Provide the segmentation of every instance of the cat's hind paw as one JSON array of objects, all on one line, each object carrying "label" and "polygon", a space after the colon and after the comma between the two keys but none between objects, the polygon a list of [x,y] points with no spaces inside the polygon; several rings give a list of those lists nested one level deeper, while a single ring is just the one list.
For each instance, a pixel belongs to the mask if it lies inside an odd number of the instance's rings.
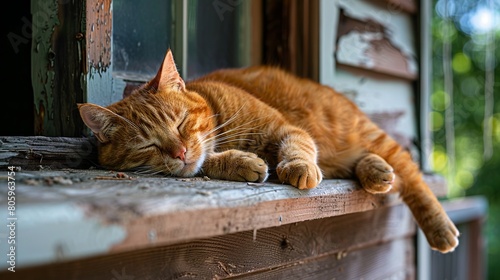
[{"label": "cat's hind paw", "polygon": [[356,174],[363,188],[367,191],[374,194],[385,193],[391,190],[396,177],[393,168],[383,159],[379,156],[374,154],[369,154],[363,158],[359,161],[356,167]]},{"label": "cat's hind paw", "polygon": [[447,223],[444,223],[438,228],[434,230],[428,234],[426,234],[427,239],[431,248],[440,252],[443,253],[453,252],[456,247],[458,246],[459,242],[458,238],[459,232],[455,226],[451,221],[447,221]]},{"label": "cat's hind paw", "polygon": [[288,183],[300,189],[310,189],[316,187],[322,180],[322,175],[321,171],[318,166],[314,163],[303,160],[297,159],[298,160],[287,161],[283,161],[279,163],[276,170],[279,180],[284,183]]}]

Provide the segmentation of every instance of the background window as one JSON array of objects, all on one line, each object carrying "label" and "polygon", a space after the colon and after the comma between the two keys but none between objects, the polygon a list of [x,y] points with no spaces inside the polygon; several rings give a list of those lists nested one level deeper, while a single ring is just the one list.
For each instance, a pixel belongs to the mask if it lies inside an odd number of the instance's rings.
[{"label": "background window", "polygon": [[172,38],[172,6],[171,1],[161,0],[129,1],[125,0],[113,0],[113,66],[114,76],[127,80],[144,81],[148,80],[155,75],[161,63],[166,51],[172,44],[170,38]]},{"label": "background window", "polygon": [[242,16],[242,4],[235,4],[228,1],[214,1],[190,0],[188,8],[188,65],[187,72],[189,78],[195,78],[217,69],[223,68],[244,66],[242,50],[240,48],[241,36],[243,27]]}]

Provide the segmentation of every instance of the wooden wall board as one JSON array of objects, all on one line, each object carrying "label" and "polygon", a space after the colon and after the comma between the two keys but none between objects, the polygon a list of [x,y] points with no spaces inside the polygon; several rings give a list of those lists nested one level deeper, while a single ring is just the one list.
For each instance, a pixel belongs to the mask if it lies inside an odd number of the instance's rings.
[{"label": "wooden wall board", "polygon": [[78,278],[83,279],[109,279],[114,276],[126,274],[137,279],[175,279],[182,278],[215,279],[239,277],[245,278],[274,279],[287,279],[294,274],[316,279],[335,277],[345,279],[373,278],[395,276],[404,276],[413,271],[413,262],[411,239],[415,232],[415,226],[410,213],[403,204],[392,207],[386,207],[371,211],[308,221],[253,231],[247,231],[191,241],[187,243],[156,247],[92,258],[84,259],[25,269],[20,269],[16,275],[18,279],[30,279],[34,276],[45,279],[51,279],[55,276],[66,279]]},{"label": "wooden wall board", "polygon": [[348,68],[337,68],[335,78],[335,85],[334,89],[344,94],[356,103],[360,109],[371,117],[371,119],[387,132],[401,144],[407,148],[411,148],[412,142],[417,138],[416,125],[416,116],[414,94],[414,88],[411,83],[396,78],[376,76],[370,75],[369,73],[356,71],[356,69]]},{"label": "wooden wall board", "polygon": [[74,16],[84,14],[84,3],[80,1],[73,1],[61,3],[57,1],[32,0],[31,7],[33,21],[32,30],[33,35],[31,72],[34,98],[34,122],[36,135],[59,136],[73,136],[80,134],[83,124],[76,109],[76,103],[84,101],[84,85],[80,78],[83,74],[82,63],[82,51],[86,47],[80,35],[85,28],[80,19]]},{"label": "wooden wall board", "polygon": [[415,272],[413,240],[410,238],[405,239],[400,239],[393,242],[379,244],[359,250],[348,252],[340,258],[338,254],[326,255],[311,261],[306,261],[292,265],[280,267],[263,272],[241,277],[244,279],[310,279],[310,280],[321,279],[393,279],[397,280],[402,279],[410,280],[415,278]]},{"label": "wooden wall board", "polygon": [[263,40],[264,44],[263,63],[269,65],[278,66],[302,77],[306,77],[318,81],[319,77],[319,63],[318,52],[319,48],[318,44],[319,40],[319,0],[302,1],[290,0],[274,0],[270,1],[264,1],[264,25]]},{"label": "wooden wall board", "polygon": [[421,1],[415,0],[372,0],[372,1],[381,3],[380,4],[380,5],[384,5],[388,10],[394,13],[400,12],[404,12],[410,14],[414,14],[419,12],[419,2]]},{"label": "wooden wall board", "polygon": [[354,66],[414,81],[417,77],[414,58],[406,54],[392,43],[386,27],[374,21],[363,21],[346,16],[342,9],[340,16],[337,36],[337,43],[336,62],[342,64]]},{"label": "wooden wall board", "polygon": [[78,168],[85,169],[98,165],[96,139],[92,138],[52,137],[39,136],[33,137],[0,136],[0,169],[5,170],[10,166],[18,166],[25,170],[42,170],[45,168],[53,169],[72,168]]},{"label": "wooden wall board", "polygon": [[118,100],[117,96],[113,95],[111,71],[111,29],[112,25],[111,6],[111,0],[46,1],[34,0],[30,3],[33,16],[33,50],[31,54],[31,65],[34,100],[34,135],[79,137],[87,132],[77,110],[77,103],[89,102],[106,105]]},{"label": "wooden wall board", "polygon": [[[359,26],[355,25],[353,30],[361,33],[365,33],[370,37],[381,37],[385,39],[407,59],[407,71],[416,77],[418,71],[416,42],[416,38],[414,22],[412,16],[402,11],[397,11],[391,10],[389,5],[381,6],[375,1],[359,0],[338,0],[338,6],[346,17],[353,19],[359,22],[365,23],[365,26]],[[374,31],[370,28],[376,25],[383,27],[378,31]],[[372,59],[368,56],[361,54],[363,59]],[[340,38],[342,36],[338,33],[336,37]],[[384,61],[382,56],[378,61]],[[337,53],[341,51],[337,48]],[[355,63],[350,65],[356,66]]]},{"label": "wooden wall board", "polygon": [[[321,0],[320,5],[319,51],[320,63],[320,82],[330,86],[335,86],[335,74],[338,63],[388,74],[406,79],[413,80],[418,79],[417,47],[415,42],[416,32],[414,15],[407,9],[402,7],[411,6],[396,0],[392,1],[378,0],[371,1],[363,0]],[[399,62],[405,60],[403,65],[397,69],[393,69],[393,53],[399,58]],[[341,19],[349,19],[348,24]],[[340,47],[338,41],[342,41]],[[349,41],[346,36],[351,37]],[[410,0],[405,2],[414,2]]]}]

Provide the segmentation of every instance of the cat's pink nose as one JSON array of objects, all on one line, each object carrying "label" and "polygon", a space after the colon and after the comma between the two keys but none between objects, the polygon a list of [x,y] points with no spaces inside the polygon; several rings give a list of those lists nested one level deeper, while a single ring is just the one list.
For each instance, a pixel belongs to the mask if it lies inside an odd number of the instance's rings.
[{"label": "cat's pink nose", "polygon": [[183,146],[181,146],[178,150],[173,153],[172,157],[175,159],[179,159],[183,161],[185,161],[185,155],[187,151],[187,149]]}]

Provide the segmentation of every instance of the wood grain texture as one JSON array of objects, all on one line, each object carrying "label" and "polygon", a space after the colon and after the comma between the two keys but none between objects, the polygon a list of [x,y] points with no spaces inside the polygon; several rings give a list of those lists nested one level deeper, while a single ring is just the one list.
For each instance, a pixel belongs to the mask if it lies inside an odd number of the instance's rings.
[{"label": "wood grain texture", "polygon": [[86,168],[97,165],[97,149],[95,141],[87,138],[53,137],[35,136],[37,137],[18,137],[10,136],[8,137],[0,137],[0,169],[6,170],[7,167],[12,165],[19,166],[24,170],[38,170],[46,168],[50,169],[73,168]]},{"label": "wood grain texture", "polygon": [[413,259],[411,237],[416,231],[411,215],[403,204],[392,207],[385,207],[377,210],[309,221],[254,231],[248,231],[196,240],[186,243],[157,247],[93,258],[59,263],[53,265],[23,269],[16,273],[17,279],[83,279],[108,279],[119,276],[128,276],[137,279],[217,279],[224,278],[291,279],[300,275],[301,279],[361,279],[375,279],[411,275],[413,270]]},{"label": "wood grain texture", "polygon": [[419,9],[418,6],[420,1],[414,0],[381,0],[386,3],[387,7],[388,10],[392,12],[400,12],[413,13],[411,14],[417,13]]},{"label": "wood grain texture", "polygon": [[288,0],[263,0],[264,13],[263,30],[264,51],[263,54],[263,63],[269,65],[278,66],[290,72],[302,77],[306,77],[318,81],[320,76],[318,72],[319,66],[319,0],[304,1]]},{"label": "wood grain texture", "polygon": [[83,70],[81,64],[83,44],[79,34],[85,29],[82,25],[82,16],[85,6],[83,1],[48,1],[34,0],[31,4],[31,9],[33,16],[33,27],[32,76],[34,100],[35,134],[49,136],[73,136],[80,135],[83,128],[83,124],[76,109],[76,103],[84,102],[84,93],[85,83],[81,77]]},{"label": "wood grain texture", "polygon": [[[90,66],[101,71],[105,72],[111,63],[111,45],[112,19],[111,0],[86,0],[86,35],[88,62]],[[88,64],[84,63],[85,67]]]},{"label": "wood grain texture", "polygon": [[337,44],[336,61],[340,64],[357,67],[364,69],[381,73],[410,80],[416,80],[418,75],[417,71],[411,69],[412,62],[410,60],[411,58],[400,49],[394,45],[389,35],[391,27],[372,20],[362,21],[358,19],[350,17],[341,12],[340,16],[337,35]]},{"label": "wood grain texture", "polygon": [[[5,169],[11,165],[20,166],[22,170],[55,170],[67,168],[80,169],[85,169],[91,167],[98,167],[97,150],[96,142],[95,138],[52,137],[38,136],[18,137],[20,136],[0,136],[0,169]],[[433,174],[424,174],[425,180],[437,196],[442,197],[447,194],[447,189],[446,182],[443,177]]]},{"label": "wood grain texture", "polygon": [[415,279],[415,265],[413,259],[413,240],[409,238],[407,239],[400,239],[393,242],[380,244],[351,252],[344,252],[340,258],[338,254],[329,254],[313,260],[306,260],[302,262],[267,270],[261,273],[256,273],[252,275],[244,275],[240,278],[247,279],[309,279],[313,280],[318,279]]},{"label": "wood grain texture", "polygon": [[[180,179],[159,177],[140,177],[131,173],[126,174],[99,170],[63,170],[65,171],[16,172],[16,205],[23,210],[23,215],[37,218],[27,219],[23,225],[23,232],[27,233],[27,240],[19,245],[18,250],[28,252],[40,242],[50,245],[46,255],[37,259],[33,258],[29,261],[32,265],[52,262],[58,259],[66,260],[113,252],[120,252],[187,241],[202,238],[276,226],[309,220],[366,211],[400,203],[396,194],[379,196],[369,194],[360,188],[357,183],[347,180],[326,180],[318,187],[308,191],[301,191],[290,186],[272,183],[253,185],[233,182],[197,179]],[[111,244],[102,244],[94,235],[82,236],[79,232],[93,225],[97,226],[96,230],[106,231],[112,227],[125,233],[123,238]],[[60,209],[74,213],[73,218],[54,219],[53,215],[59,213]],[[72,249],[61,255],[48,254],[55,251],[57,246],[68,246]],[[6,187],[0,190],[0,204],[6,204]],[[73,236],[81,235],[79,243],[69,243]],[[38,233],[43,230],[45,240],[40,240]],[[0,207],[0,215],[5,212],[8,207]],[[66,230],[58,230],[62,225]]]}]

